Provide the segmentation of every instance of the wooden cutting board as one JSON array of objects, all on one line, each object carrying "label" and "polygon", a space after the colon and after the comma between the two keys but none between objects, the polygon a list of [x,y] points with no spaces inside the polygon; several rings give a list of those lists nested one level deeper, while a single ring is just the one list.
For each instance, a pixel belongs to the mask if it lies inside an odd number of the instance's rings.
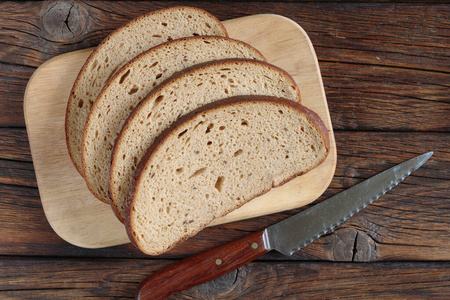
[{"label": "wooden cutting board", "polygon": [[[109,206],[99,201],[90,194],[83,179],[73,166],[66,149],[64,127],[65,111],[68,97],[75,78],[92,49],[86,49],[61,55],[51,59],[40,66],[29,80],[24,98],[24,113],[34,166],[41,199],[46,216],[51,226],[58,235],[69,243],[85,248],[99,248],[129,243],[123,224],[118,221]],[[273,189],[268,193],[255,199],[228,215],[215,221],[212,225],[244,219],[296,208],[307,204],[318,198],[326,189],[330,183],[334,174],[336,163],[336,146],[318,63],[313,47],[306,33],[298,24],[282,16],[265,14],[246,17],[223,22],[231,37],[247,42],[261,51],[268,61],[288,71],[299,85],[303,104],[318,113],[325,123],[330,132],[331,150],[328,157],[324,163],[307,174],[299,177],[278,188]]]}]

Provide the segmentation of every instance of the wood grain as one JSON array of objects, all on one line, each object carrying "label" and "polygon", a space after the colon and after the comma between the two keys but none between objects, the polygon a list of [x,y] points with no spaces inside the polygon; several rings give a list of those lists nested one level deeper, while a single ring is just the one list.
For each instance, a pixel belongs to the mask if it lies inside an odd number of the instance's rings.
[{"label": "wood grain", "polygon": [[5,184],[22,186],[26,186],[37,187],[35,176],[35,172],[32,164],[6,160],[0,160],[0,184]]},{"label": "wood grain", "polygon": [[[328,263],[300,263],[286,262],[260,263],[247,264],[234,272],[207,283],[179,293],[168,299],[262,299],[327,299],[331,298],[370,299],[390,298],[399,299],[443,299],[448,295],[450,279],[450,265],[446,263],[374,263],[370,264]],[[123,299],[132,298],[139,283],[147,275],[173,263],[173,261],[135,260],[114,260],[106,259],[94,261],[82,259],[18,259],[5,259],[0,262],[0,276],[5,279],[0,282],[0,297],[11,299],[33,299],[40,298],[65,299],[96,298],[118,298]]]},{"label": "wood grain", "polygon": [[[450,25],[446,21],[450,13],[450,7],[445,5],[396,4],[382,3],[374,4],[352,3],[297,3],[293,2],[277,5],[267,2],[256,5],[250,3],[209,3],[195,2],[190,4],[206,9],[223,20],[259,13],[279,13],[297,22],[308,32],[318,55],[335,129],[434,131],[446,132],[450,126],[448,118],[444,118],[449,111],[447,92],[449,87],[447,78],[450,70],[448,51]],[[0,83],[5,101],[0,101],[0,126],[25,126],[22,111],[22,100],[26,82],[35,68],[47,60],[59,54],[94,46],[115,28],[146,11],[186,2],[117,2],[87,1],[77,3],[70,9],[65,10],[68,16],[73,16],[78,9],[78,15],[86,16],[86,20],[80,20],[81,27],[71,36],[61,38],[55,30],[48,32],[42,24],[42,13],[49,9],[49,2],[29,2],[25,4],[10,2],[0,3],[0,22],[4,24],[0,33],[0,43],[6,46],[0,54]],[[399,111],[399,118],[392,118],[391,111]],[[63,21],[52,26],[67,27]],[[419,106],[421,113],[416,113]]]},{"label": "wood grain", "polygon": [[[64,119],[69,93],[78,72],[91,50],[87,49],[65,54],[49,60],[34,73],[27,86],[24,99],[24,109],[37,180],[44,209],[50,224],[63,239],[77,246],[88,248],[98,248],[112,246],[130,242],[122,225],[116,218],[109,206],[97,201],[87,188],[83,179],[74,168],[67,151],[64,132]],[[302,104],[317,113],[323,121],[329,132],[330,146],[328,157],[320,166],[253,200],[223,217],[214,220],[212,224],[226,223],[300,207],[315,200],[325,191],[333,176],[336,162],[336,151],[332,127],[315,54],[307,35],[297,24],[286,18],[275,15],[256,15],[243,18],[235,19],[224,22],[230,36],[250,44],[260,51],[269,62],[283,69],[290,74],[299,86],[301,92]]]},{"label": "wood grain", "polygon": [[0,160],[6,159],[7,160],[16,160],[21,161],[32,162],[31,154],[29,146],[28,137],[25,128],[1,128],[0,143]]},{"label": "wood grain", "polygon": [[[337,143],[338,155],[336,174],[329,188],[317,202],[327,198],[384,169],[419,154],[432,150],[436,152],[429,162],[392,191],[326,236],[309,245],[290,258],[274,252],[267,253],[258,261],[209,283],[190,290],[173,298],[201,299],[272,298],[302,299],[346,298],[443,299],[450,295],[449,273],[449,178],[449,70],[450,6],[447,1],[408,1],[368,1],[347,3],[340,1],[229,2],[83,1],[4,1],[0,3],[0,157],[1,164],[0,203],[1,214],[0,223],[0,298],[21,299],[132,298],[139,282],[146,276],[174,262],[157,259],[129,259],[145,257],[128,244],[104,249],[83,249],[70,245],[57,236],[47,222],[40,201],[39,191],[34,185],[35,177],[30,174],[31,160],[23,113],[23,95],[30,76],[44,61],[63,53],[95,46],[115,28],[146,11],[178,4],[188,4],[206,9],[223,20],[261,13],[277,13],[294,20],[307,31],[315,47],[321,69]],[[304,208],[209,228],[162,257],[180,259],[236,239],[282,220]]]},{"label": "wood grain", "polygon": [[[431,150],[435,151],[433,157],[423,166],[390,192],[340,226],[334,233],[325,236],[304,248],[292,257],[286,257],[273,251],[264,257],[268,259],[284,260],[377,261],[402,260],[423,261],[450,260],[449,248],[450,238],[448,230],[449,224],[450,205],[447,200],[450,187],[450,157],[447,146],[450,142],[450,135],[443,133],[341,132],[337,132],[336,137],[339,154],[335,176],[326,192],[316,202],[321,201],[346,189],[365,179],[412,157]],[[67,244],[54,233],[44,216],[37,188],[0,184],[3,212],[0,221],[0,252],[5,255],[74,256],[87,257],[91,256],[106,257],[145,257],[130,245],[93,250],[82,249]],[[294,210],[205,229],[196,236],[179,245],[162,257],[179,259],[231,241],[280,221],[305,208]],[[370,247],[371,252],[363,255],[362,249],[358,255],[354,245],[358,238],[360,247]],[[25,207],[28,218],[24,222],[22,217]],[[23,223],[27,230],[17,226],[18,223]]]}]

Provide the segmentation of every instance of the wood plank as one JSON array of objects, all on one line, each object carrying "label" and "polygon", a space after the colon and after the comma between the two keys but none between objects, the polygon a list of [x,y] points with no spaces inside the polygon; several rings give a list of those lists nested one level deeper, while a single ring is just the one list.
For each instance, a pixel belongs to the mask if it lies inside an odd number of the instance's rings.
[{"label": "wood plank", "polygon": [[[435,153],[428,162],[398,186],[373,204],[340,226],[332,233],[323,237],[307,246],[290,258],[272,251],[261,259],[265,260],[287,260],[370,261],[397,261],[401,260],[426,261],[450,260],[449,246],[450,242],[449,224],[450,208],[449,200],[450,157],[447,147],[450,142],[450,135],[443,133],[337,132],[338,161],[334,179],[325,193],[317,202],[321,201],[346,189],[365,179],[407,159],[434,149]],[[48,224],[41,206],[38,190],[34,188],[0,184],[2,217],[0,221],[0,255],[46,255],[90,257],[146,257],[130,245],[95,250],[83,249],[67,244],[56,235]],[[182,258],[231,241],[280,221],[305,208],[301,208],[263,217],[208,228],[161,257],[166,258]]]},{"label": "wood plank", "polygon": [[333,123],[335,130],[360,130],[411,131],[433,131],[448,132],[450,128],[450,104],[448,100],[448,91],[450,87],[448,83],[448,73],[442,72],[435,73],[425,70],[412,70],[388,66],[342,64],[323,62],[321,66],[322,73]]},{"label": "wood plank", "polygon": [[[34,67],[11,65],[7,63],[4,63],[4,60],[0,60],[0,127],[15,127],[24,126],[23,107],[23,97],[27,83],[30,77],[35,70]],[[1,41],[1,28],[0,30],[0,45],[2,48],[14,48],[14,46],[4,46]],[[0,57],[4,52],[0,51]]]},{"label": "wood plank", "polygon": [[79,257],[91,257],[95,256],[104,257],[144,257],[144,255],[134,248],[131,244],[120,247],[113,247],[104,249],[94,250],[81,248],[71,245],[60,238],[53,230],[50,226],[45,216],[40,199],[38,189],[34,188],[0,184],[0,190],[1,200],[0,208],[2,212],[2,218],[0,218],[0,255],[48,256]]},{"label": "wood plank", "polygon": [[[385,5],[344,4],[337,7],[331,19],[321,13],[311,24],[309,18],[298,22],[305,22],[305,29],[311,31],[311,38],[316,48],[319,60],[323,60],[321,67],[334,125],[336,129],[379,130],[408,130],[449,131],[450,125],[447,116],[450,110],[446,94],[449,87],[447,79],[450,65],[445,53],[450,31],[449,25],[440,22],[436,8],[431,6]],[[328,28],[328,33],[321,32],[320,28]],[[449,12],[447,7],[442,7],[444,14]],[[381,15],[378,10],[386,9]]]},{"label": "wood plank", "polygon": [[[347,129],[429,131],[448,131],[450,126],[446,117],[450,110],[446,97],[449,86],[447,78],[450,68],[448,57],[449,25],[445,21],[450,14],[450,7],[445,5],[337,3],[303,3],[289,2],[282,5],[266,2],[255,5],[251,3],[189,3],[208,10],[222,20],[260,13],[278,13],[296,21],[308,32],[315,47],[321,67],[335,129]],[[25,3],[7,2],[0,3],[0,43],[7,46],[0,54],[1,69],[0,74],[0,126],[24,126],[22,111],[22,99],[27,79],[35,68],[48,59],[59,54],[96,45],[115,28],[146,11],[186,2],[131,2],[89,1],[58,7],[50,2],[29,2]]]},{"label": "wood plank", "polygon": [[[348,298],[445,298],[450,292],[450,265],[446,263],[374,263],[370,264],[300,263],[254,263],[245,265],[237,270],[215,280],[174,295],[168,299],[203,299],[272,298],[303,298],[307,299]],[[4,279],[0,284],[0,297],[11,299],[38,299],[46,298],[69,299],[86,297],[119,298],[132,298],[140,281],[153,272],[174,262],[172,261],[136,260],[49,259],[45,260],[35,259],[18,259],[0,260],[0,276]]]},{"label": "wood plank", "polygon": [[14,161],[6,160],[0,160],[0,184],[16,185],[30,187],[37,187],[34,168],[32,163],[26,163]]},{"label": "wood plank", "polygon": [[15,160],[25,162],[32,162],[31,152],[30,151],[28,137],[25,128],[1,128],[0,141],[0,159]]},{"label": "wood plank", "polygon": [[[450,250],[447,246],[450,242],[449,226],[450,206],[447,200],[450,187],[450,154],[446,146],[450,141],[450,137],[446,134],[394,133],[379,133],[371,132],[365,133],[337,132],[338,163],[334,179],[327,192],[335,194],[353,186],[364,179],[374,175],[410,157],[430,151],[435,151],[432,159],[395,188],[340,226],[338,231],[316,243],[320,247],[303,250],[315,255],[337,261],[408,260],[427,260],[430,253],[437,260],[449,260]],[[414,252],[410,247],[414,244]]]}]

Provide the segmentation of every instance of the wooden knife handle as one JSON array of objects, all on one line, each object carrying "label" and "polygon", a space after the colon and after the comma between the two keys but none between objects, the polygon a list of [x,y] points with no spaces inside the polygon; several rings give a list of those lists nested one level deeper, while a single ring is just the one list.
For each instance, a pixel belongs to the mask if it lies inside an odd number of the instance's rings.
[{"label": "wooden knife handle", "polygon": [[219,277],[236,269],[268,252],[264,245],[262,236],[265,231],[259,231],[237,240],[185,259],[156,272],[144,280],[140,285],[136,294],[136,299],[164,299],[172,294],[198,285]]}]

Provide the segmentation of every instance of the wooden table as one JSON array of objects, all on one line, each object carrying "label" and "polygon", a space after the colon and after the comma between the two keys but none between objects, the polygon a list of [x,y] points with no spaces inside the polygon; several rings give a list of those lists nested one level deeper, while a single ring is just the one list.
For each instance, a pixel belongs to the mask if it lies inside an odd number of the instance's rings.
[{"label": "wooden table", "polygon": [[429,4],[411,3],[338,3],[289,1],[284,3],[268,2],[99,2],[57,1],[51,2],[0,2],[0,298],[31,299],[57,299],[91,297],[112,298],[132,298],[139,282],[149,274],[180,259],[236,239],[282,220],[306,208],[208,228],[171,251],[158,257],[146,257],[129,244],[103,249],[84,249],[68,244],[55,234],[46,220],[40,201],[23,115],[23,95],[30,76],[43,62],[59,54],[94,46],[119,25],[146,12],[168,6],[186,4],[206,9],[222,20],[260,13],[276,13],[292,19],[302,26],[310,36],[318,57],[336,138],[338,158],[335,176],[329,188],[315,203],[322,201],[391,166],[428,151],[434,151],[433,158],[393,190],[328,234],[289,257],[273,252],[221,278],[183,292],[172,298],[231,299],[305,298],[310,299],[339,298],[448,298],[450,294],[450,156],[448,148],[450,141],[450,57],[450,5],[442,3]]}]

